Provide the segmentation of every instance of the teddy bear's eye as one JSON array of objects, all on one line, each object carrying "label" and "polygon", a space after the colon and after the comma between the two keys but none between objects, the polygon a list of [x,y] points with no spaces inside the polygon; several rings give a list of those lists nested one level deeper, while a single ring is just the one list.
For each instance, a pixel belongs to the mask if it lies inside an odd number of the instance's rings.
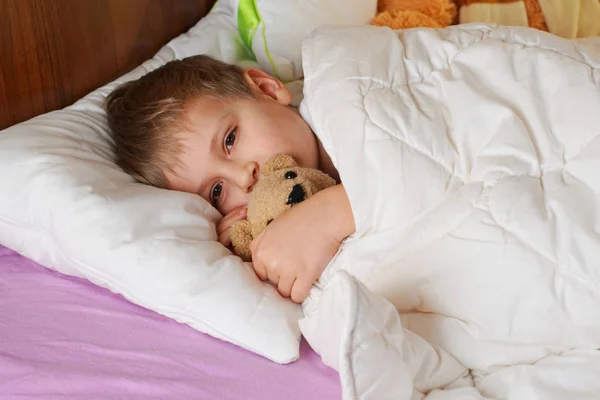
[{"label": "teddy bear's eye", "polygon": [[288,179],[293,179],[297,177],[297,174],[293,171],[289,171],[285,173],[284,178],[290,180]]}]

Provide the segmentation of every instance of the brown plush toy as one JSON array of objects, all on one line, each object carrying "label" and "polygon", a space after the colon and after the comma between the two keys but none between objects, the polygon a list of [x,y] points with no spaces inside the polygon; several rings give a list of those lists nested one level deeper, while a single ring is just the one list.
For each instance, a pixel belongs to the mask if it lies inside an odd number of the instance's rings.
[{"label": "brown plush toy", "polygon": [[404,29],[420,27],[443,28],[455,22],[457,13],[456,5],[453,0],[379,0],[378,5],[378,13],[372,22],[373,25],[380,26],[387,26],[393,29]]},{"label": "brown plush toy", "polygon": [[248,205],[246,219],[233,224],[230,231],[230,235],[234,253],[246,261],[251,261],[250,243],[263,231],[269,223],[290,208],[318,192],[336,184],[335,180],[328,175],[318,170],[300,167],[291,156],[282,154],[274,157],[266,163],[262,170],[263,177],[254,185]]}]

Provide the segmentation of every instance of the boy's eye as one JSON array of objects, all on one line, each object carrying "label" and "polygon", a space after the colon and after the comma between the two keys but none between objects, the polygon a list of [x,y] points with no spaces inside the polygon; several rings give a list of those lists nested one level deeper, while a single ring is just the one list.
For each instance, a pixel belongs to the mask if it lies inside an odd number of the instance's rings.
[{"label": "boy's eye", "polygon": [[236,138],[236,132],[237,131],[233,130],[229,133],[228,133],[225,139],[225,146],[228,152],[230,152],[235,142]]},{"label": "boy's eye", "polygon": [[211,191],[211,201],[214,207],[215,206],[216,206],[221,195],[222,191],[222,183],[219,183],[215,185]]}]

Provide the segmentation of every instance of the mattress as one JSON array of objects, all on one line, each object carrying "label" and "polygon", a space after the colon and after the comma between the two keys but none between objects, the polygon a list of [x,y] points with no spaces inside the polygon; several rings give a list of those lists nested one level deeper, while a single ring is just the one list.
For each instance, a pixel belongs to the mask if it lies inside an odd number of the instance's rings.
[{"label": "mattress", "polygon": [[130,303],[121,297],[86,281],[52,272],[4,247],[0,247],[0,398],[4,400],[16,398],[71,399],[93,398],[152,399],[334,399],[342,397],[337,373],[322,364],[321,360],[304,341],[301,345],[301,357],[296,363],[280,365],[228,343],[215,339],[153,312]]}]

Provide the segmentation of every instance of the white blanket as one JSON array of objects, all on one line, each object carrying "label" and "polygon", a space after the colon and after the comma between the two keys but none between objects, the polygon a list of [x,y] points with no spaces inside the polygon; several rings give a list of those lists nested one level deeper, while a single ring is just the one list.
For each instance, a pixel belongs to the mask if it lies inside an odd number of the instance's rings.
[{"label": "white blanket", "polygon": [[301,110],[337,166],[351,202],[358,232],[346,241],[304,304],[305,316],[300,325],[305,336],[327,364],[339,370],[345,398],[376,399],[600,399],[600,119],[600,44],[593,41],[573,42],[525,28],[511,28],[482,25],[463,25],[443,30],[419,29],[397,32],[375,27],[331,28],[317,30],[304,44],[305,98]]}]

